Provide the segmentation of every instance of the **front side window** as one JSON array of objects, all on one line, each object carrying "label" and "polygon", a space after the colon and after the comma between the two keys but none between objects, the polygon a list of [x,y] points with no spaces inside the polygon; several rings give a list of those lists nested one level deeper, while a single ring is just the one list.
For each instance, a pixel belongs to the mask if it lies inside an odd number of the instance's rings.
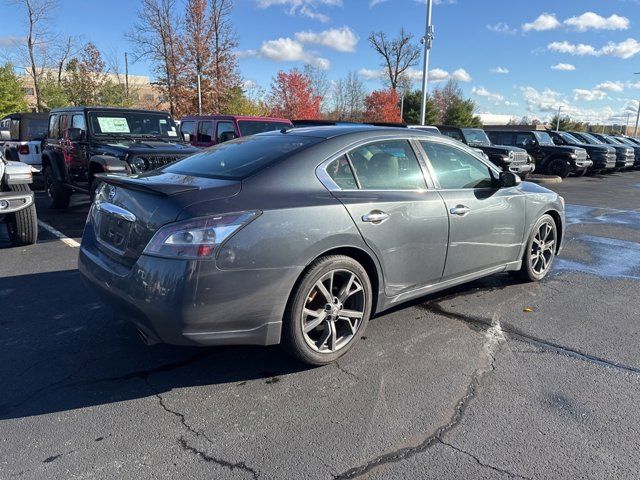
[{"label": "front side window", "polygon": [[452,146],[435,142],[421,141],[421,144],[424,149],[433,168],[436,177],[442,189],[462,189],[491,188],[494,183],[493,176],[488,166],[483,163],[471,154]]},{"label": "front side window", "polygon": [[195,137],[196,129],[196,122],[192,121],[185,121],[181,123],[180,129],[182,134],[186,134],[190,135],[191,138]]},{"label": "front side window", "polygon": [[391,141],[378,142],[357,148],[347,154],[355,171],[355,174],[362,189],[379,190],[412,190],[425,189],[426,185],[424,177],[417,158],[408,140],[389,140]]},{"label": "front side window", "polygon": [[515,145],[521,147],[526,147],[531,146],[535,144],[535,140],[534,136],[530,133],[518,133],[516,136]]},{"label": "front side window", "polygon": [[77,114],[73,116],[72,121],[72,127],[75,128],[82,130],[86,130],[86,126],[84,116],[83,114]]},{"label": "front side window", "polygon": [[534,134],[536,138],[540,145],[546,145],[550,146],[554,145],[553,141],[550,135],[546,132],[535,131]]},{"label": "front side window", "polygon": [[299,152],[321,141],[320,138],[283,135],[272,135],[270,136],[259,136],[243,137],[234,141],[226,142],[220,144],[167,166],[162,171],[191,176],[237,180],[243,179],[259,170],[288,156]]},{"label": "front side window", "polygon": [[198,130],[197,141],[203,143],[212,143],[213,133],[213,122],[208,121],[206,122],[200,122],[198,126]]}]

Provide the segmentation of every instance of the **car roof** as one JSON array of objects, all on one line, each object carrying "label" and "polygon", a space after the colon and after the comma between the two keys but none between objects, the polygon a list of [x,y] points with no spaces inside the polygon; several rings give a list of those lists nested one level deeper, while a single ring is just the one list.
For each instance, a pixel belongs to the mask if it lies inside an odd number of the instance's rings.
[{"label": "car roof", "polygon": [[211,114],[213,115],[187,115],[182,117],[181,121],[200,120],[239,120],[268,121],[281,122],[291,124],[290,120],[283,118],[264,116],[236,115]]},{"label": "car roof", "polygon": [[353,125],[319,126],[313,126],[283,129],[278,131],[266,132],[258,135],[280,135],[285,134],[318,138],[327,139],[345,136],[349,136],[366,138],[373,136],[388,136],[433,137],[435,136],[440,137],[440,135],[431,132],[401,127],[383,127],[364,124],[353,124]]},{"label": "car roof", "polygon": [[9,114],[0,119],[0,120],[4,120],[9,118],[12,119],[19,119],[23,118],[28,119],[43,119],[48,117],[48,113],[25,112],[18,112]]},{"label": "car roof", "polygon": [[156,114],[169,114],[168,112],[159,110],[134,109],[130,108],[120,107],[88,106],[73,106],[69,107],[64,107],[53,109],[49,113],[62,113],[66,112],[87,111],[102,111],[125,112],[153,113]]}]

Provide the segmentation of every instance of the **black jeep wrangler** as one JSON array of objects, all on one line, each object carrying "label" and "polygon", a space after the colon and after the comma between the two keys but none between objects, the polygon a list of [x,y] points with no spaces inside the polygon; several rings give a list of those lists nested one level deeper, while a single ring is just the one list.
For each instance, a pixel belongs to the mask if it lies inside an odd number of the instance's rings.
[{"label": "black jeep wrangler", "polygon": [[448,126],[437,126],[442,134],[460,141],[473,148],[476,148],[484,152],[491,162],[500,167],[505,171],[510,171],[517,174],[524,179],[527,175],[535,170],[535,165],[530,159],[529,155],[524,149],[511,146],[497,145],[493,145],[491,141],[483,129],[475,128],[463,128]]},{"label": "black jeep wrangler", "polygon": [[492,130],[486,131],[493,143],[516,146],[523,148],[534,158],[538,171],[550,175],[555,175],[565,179],[571,172],[582,174],[594,163],[588,157],[587,151],[583,148],[570,146],[559,146],[554,143],[550,135],[545,131],[502,130]]},{"label": "black jeep wrangler", "polygon": [[104,107],[69,107],[52,110],[49,115],[48,133],[42,157],[43,174],[46,191],[49,197],[51,208],[66,208],[74,191],[94,195],[99,183],[94,175],[101,173],[133,174],[152,170],[195,153],[200,150],[185,143],[170,115],[162,112]]},{"label": "black jeep wrangler", "polygon": [[[561,131],[548,131],[549,134],[556,145],[573,146],[583,148],[586,150],[589,157],[593,163],[588,169],[589,174],[595,174],[607,170],[612,170],[616,168],[616,151],[614,147],[606,145],[594,145],[586,143],[570,133]],[[578,176],[587,172],[587,169],[577,172]]]}]

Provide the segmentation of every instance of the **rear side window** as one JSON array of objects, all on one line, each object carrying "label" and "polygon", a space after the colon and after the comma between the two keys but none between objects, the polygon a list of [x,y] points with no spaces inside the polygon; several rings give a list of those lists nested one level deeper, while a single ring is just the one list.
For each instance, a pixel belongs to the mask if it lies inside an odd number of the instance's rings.
[{"label": "rear side window", "polygon": [[417,158],[411,146],[407,140],[389,140],[391,141],[378,142],[359,147],[348,153],[351,164],[355,170],[355,174],[362,189],[379,190],[417,190],[426,188],[425,180]]},{"label": "rear side window", "polygon": [[235,133],[235,128],[232,122],[218,122],[217,126],[216,135],[217,142],[222,142],[222,134],[226,132],[230,132]]},{"label": "rear side window", "polygon": [[200,122],[198,128],[197,142],[208,143],[212,143],[213,133],[213,122]]},{"label": "rear side window", "polygon": [[245,178],[253,173],[288,156],[299,152],[321,141],[319,138],[284,135],[272,135],[268,136],[259,136],[245,137],[229,142],[225,142],[165,167],[162,171],[186,175],[237,180]]},{"label": "rear side window", "polygon": [[339,187],[344,190],[352,190],[358,188],[355,177],[346,155],[335,160],[329,164],[326,170],[329,175],[338,186]]},{"label": "rear side window", "polygon": [[58,115],[51,115],[49,121],[49,132],[48,137],[51,139],[57,139],[59,138],[58,131]]},{"label": "rear side window", "polygon": [[520,147],[524,147],[529,146],[533,144],[535,139],[533,135],[529,133],[518,133],[516,136],[515,145]]}]

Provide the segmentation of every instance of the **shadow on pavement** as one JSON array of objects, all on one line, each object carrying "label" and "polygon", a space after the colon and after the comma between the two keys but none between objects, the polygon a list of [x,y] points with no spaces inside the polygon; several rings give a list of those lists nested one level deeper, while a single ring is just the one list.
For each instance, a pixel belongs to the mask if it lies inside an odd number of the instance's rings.
[{"label": "shadow on pavement", "polygon": [[279,348],[249,347],[195,348],[160,345],[146,348],[138,339],[134,327],[113,315],[83,283],[77,269],[0,279],[0,304],[6,305],[0,317],[0,385],[4,385],[0,403],[0,419],[20,418],[146,397],[176,388],[264,379],[268,383],[277,382],[279,376],[300,371],[308,368],[285,355]]}]

